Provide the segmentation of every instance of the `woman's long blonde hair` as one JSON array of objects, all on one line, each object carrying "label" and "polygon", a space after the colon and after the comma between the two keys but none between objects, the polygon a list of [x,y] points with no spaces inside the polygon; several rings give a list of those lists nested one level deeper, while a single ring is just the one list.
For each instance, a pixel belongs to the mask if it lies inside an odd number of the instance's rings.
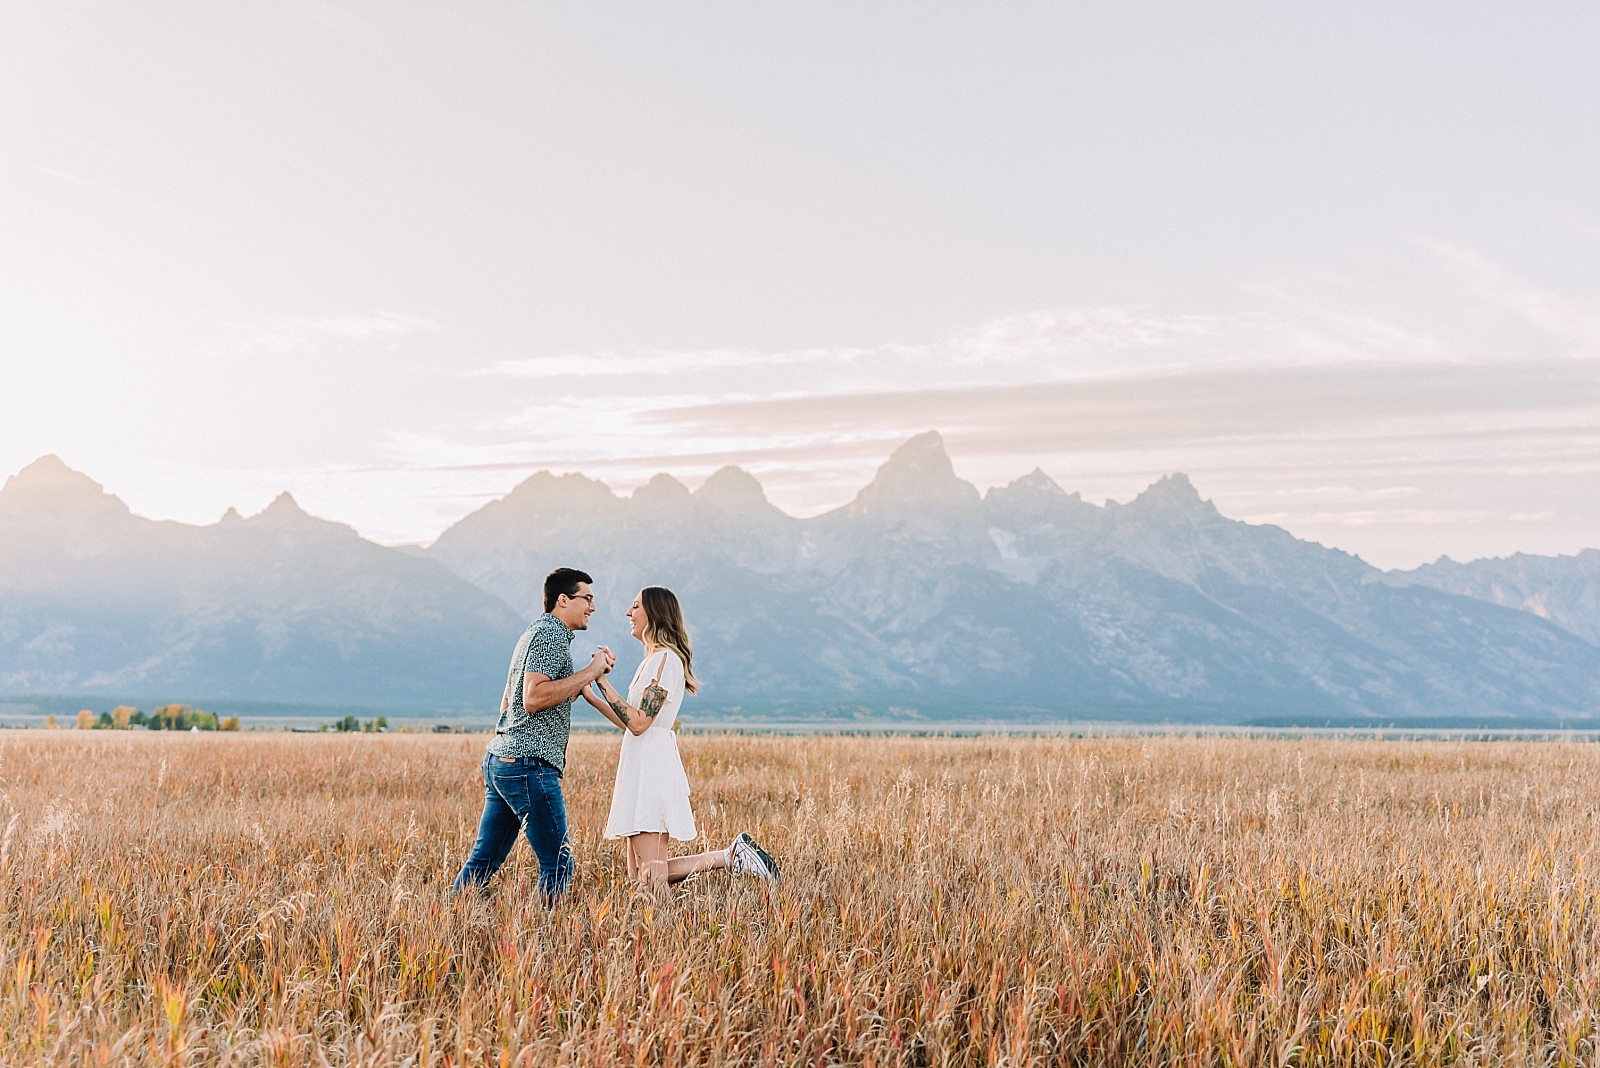
[{"label": "woman's long blonde hair", "polygon": [[670,649],[678,655],[683,664],[686,691],[691,694],[697,692],[698,682],[691,669],[692,653],[686,626],[678,599],[670,589],[658,586],[642,588],[639,598],[647,619],[642,636],[648,641]]}]

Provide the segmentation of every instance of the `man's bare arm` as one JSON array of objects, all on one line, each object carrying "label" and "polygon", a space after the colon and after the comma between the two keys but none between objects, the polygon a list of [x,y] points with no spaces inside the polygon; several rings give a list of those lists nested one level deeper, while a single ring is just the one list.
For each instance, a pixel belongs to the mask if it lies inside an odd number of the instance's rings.
[{"label": "man's bare arm", "polygon": [[547,675],[537,672],[526,672],[523,681],[523,707],[530,713],[552,708],[578,695],[586,685],[602,677],[615,661],[607,649],[595,652],[588,667],[581,671],[560,680],[553,680]]}]

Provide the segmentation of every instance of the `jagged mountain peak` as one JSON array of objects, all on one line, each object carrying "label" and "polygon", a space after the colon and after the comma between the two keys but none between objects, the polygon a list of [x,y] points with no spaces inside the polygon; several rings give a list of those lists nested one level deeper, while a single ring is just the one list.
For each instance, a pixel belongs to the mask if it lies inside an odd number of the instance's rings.
[{"label": "jagged mountain peak", "polygon": [[105,494],[104,487],[88,476],[69,467],[55,454],[47,454],[28,464],[15,474],[8,477],[0,494],[13,495],[23,493],[35,494],[48,493],[56,495],[68,494],[97,497]]},{"label": "jagged mountain peak", "polygon": [[888,460],[880,469],[880,473],[887,470],[923,471],[936,476],[954,477],[953,466],[944,447],[942,436],[934,429],[914,436],[895,449]]},{"label": "jagged mountain peak", "polygon": [[710,476],[693,494],[694,498],[725,513],[734,514],[761,513],[777,510],[768,500],[761,484],[753,475],[736,466],[730,465],[721,468]]},{"label": "jagged mountain peak", "polygon": [[1040,498],[1077,501],[1082,499],[1077,491],[1069,494],[1037,466],[1030,472],[1013,480],[1004,487],[992,487],[985,496],[986,500],[995,496]]},{"label": "jagged mountain peak", "polygon": [[[1037,465],[1031,472],[1013,481],[1012,485],[1066,496],[1066,492]],[[1078,496],[1075,492],[1072,496]]]},{"label": "jagged mountain peak", "polygon": [[293,541],[301,541],[336,534],[342,536],[359,537],[354,528],[346,524],[313,516],[306,512],[288,491],[283,491],[264,510],[236,525],[231,522],[227,523],[227,529],[266,531],[278,537],[286,537]]},{"label": "jagged mountain peak", "polygon": [[296,518],[301,517],[310,518],[298,504],[290,492],[284,491],[279,494],[260,515],[276,518]]},{"label": "jagged mountain peak", "polygon": [[956,476],[938,431],[929,431],[913,437],[899,447],[878,470],[872,482],[861,491],[847,511],[852,516],[925,509],[929,507],[975,507],[981,499],[975,487]]},{"label": "jagged mountain peak", "polygon": [[641,506],[650,511],[678,510],[689,504],[691,497],[690,492],[684,484],[670,474],[658,473],[645,484],[634,490],[630,500],[637,506]]},{"label": "jagged mountain peak", "polygon": [[[275,701],[379,703],[403,707],[464,706],[491,683],[520,621],[506,605],[436,564],[362,541],[349,526],[309,517],[288,493],[248,520],[231,508],[214,527],[133,517],[98,485],[57,462],[33,465],[7,495],[27,504],[0,519],[0,681],[8,692],[155,693],[190,699],[235,698]],[[40,635],[70,634],[74,640],[39,642]],[[115,507],[124,518],[106,516]]]},{"label": "jagged mountain peak", "polygon": [[1010,530],[1037,524],[1052,524],[1065,520],[1078,524],[1099,522],[1103,511],[1095,505],[1083,502],[1078,491],[1068,494],[1038,467],[1004,486],[992,486],[983,498],[985,513],[991,523]]},{"label": "jagged mountain peak", "polygon": [[603,498],[614,503],[617,499],[611,488],[576,471],[557,476],[547,469],[538,472],[517,485],[502,501],[515,507],[523,505],[543,506],[552,503],[567,503],[592,502]]},{"label": "jagged mountain peak", "polygon": [[1218,514],[1212,502],[1203,499],[1184,473],[1174,473],[1165,476],[1149,486],[1124,508],[1127,514],[1183,513],[1199,511],[1211,514]]},{"label": "jagged mountain peak", "polygon": [[90,477],[71,468],[52,453],[39,458],[7,478],[0,490],[0,511],[30,514],[38,513],[59,514],[65,511],[80,515],[86,512],[113,518],[127,517],[131,514],[127,506]]},{"label": "jagged mountain peak", "polygon": [[87,476],[70,468],[56,454],[46,454],[25,466],[15,475],[8,478],[7,485],[44,481],[55,482],[72,480],[92,485],[98,490],[103,488]]}]

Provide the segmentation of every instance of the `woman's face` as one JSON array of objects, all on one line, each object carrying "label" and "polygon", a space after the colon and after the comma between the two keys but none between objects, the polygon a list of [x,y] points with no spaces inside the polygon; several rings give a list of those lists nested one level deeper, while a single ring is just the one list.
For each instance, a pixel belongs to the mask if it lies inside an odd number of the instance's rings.
[{"label": "woman's face", "polygon": [[636,596],[626,614],[630,621],[631,627],[630,633],[633,638],[642,641],[647,621],[647,617],[639,596]]}]

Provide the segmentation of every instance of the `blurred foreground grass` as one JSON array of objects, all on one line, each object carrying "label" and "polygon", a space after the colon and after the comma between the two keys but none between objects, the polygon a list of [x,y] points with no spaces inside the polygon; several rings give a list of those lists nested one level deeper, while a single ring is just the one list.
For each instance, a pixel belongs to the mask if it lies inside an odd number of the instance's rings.
[{"label": "blurred foreground grass", "polygon": [[626,885],[618,844],[601,840],[618,740],[577,736],[565,784],[579,869],[568,906],[551,915],[538,907],[532,852],[520,843],[489,900],[451,901],[446,891],[476,831],[482,736],[133,735],[107,732],[6,732],[0,736],[0,1056],[7,1064],[1030,1064],[1595,1064],[1600,1006],[1600,913],[1595,894],[1600,745],[1161,738],[1092,740],[684,736],[681,743],[702,831],[714,846],[746,828],[786,864],[780,890],[720,872],[690,881],[664,902]]}]

